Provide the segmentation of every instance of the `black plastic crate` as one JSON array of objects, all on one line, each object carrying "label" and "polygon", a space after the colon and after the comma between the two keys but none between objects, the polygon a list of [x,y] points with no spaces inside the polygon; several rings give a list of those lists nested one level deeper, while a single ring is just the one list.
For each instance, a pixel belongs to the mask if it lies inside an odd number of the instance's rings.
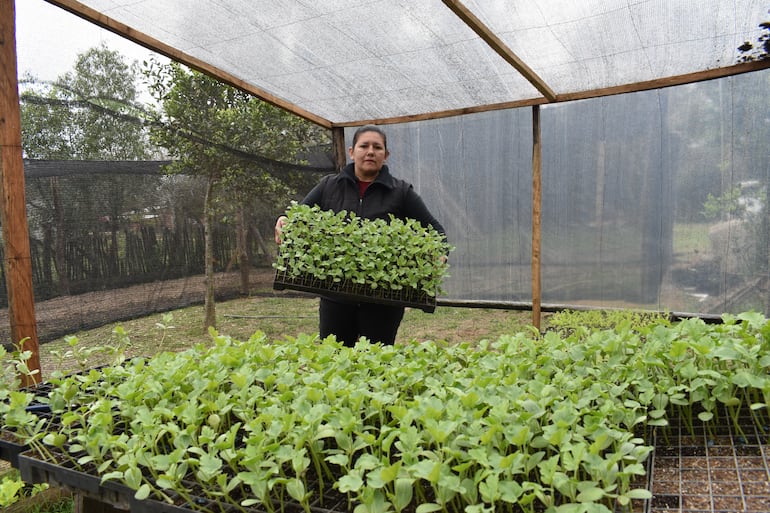
[{"label": "black plastic crate", "polygon": [[348,280],[343,280],[336,282],[330,278],[322,280],[307,274],[295,276],[289,271],[276,271],[273,286],[275,290],[291,289],[321,295],[338,297],[347,300],[417,308],[429,313],[434,312],[436,307],[436,295],[431,296],[423,291],[412,288],[404,288],[400,290],[394,290],[382,288],[373,288],[365,284],[358,284]]}]

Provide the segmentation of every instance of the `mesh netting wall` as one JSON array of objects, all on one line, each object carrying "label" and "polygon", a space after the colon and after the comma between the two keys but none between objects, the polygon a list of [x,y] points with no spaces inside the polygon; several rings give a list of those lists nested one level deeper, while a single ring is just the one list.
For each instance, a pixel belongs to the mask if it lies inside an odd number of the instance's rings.
[{"label": "mesh netting wall", "polygon": [[[770,102],[767,95],[770,73],[765,71],[679,87],[542,107],[542,250],[541,259],[542,299],[545,304],[648,308],[673,312],[715,314],[753,309],[770,314],[767,194],[770,187]],[[531,301],[532,179],[532,110],[527,108],[388,126],[389,163],[394,173],[412,181],[436,216],[442,221],[456,249],[451,257],[451,277],[445,282],[446,298],[460,300]]]},{"label": "mesh netting wall", "polygon": [[[770,226],[766,206],[770,185],[770,103],[767,96],[770,72],[766,71],[673,88],[542,107],[542,300],[545,305],[628,307],[707,314],[755,310],[770,314],[768,282]],[[40,341],[90,327],[202,301],[203,248],[202,209],[204,184],[197,178],[161,175],[158,164],[112,163],[110,169],[58,169],[25,167],[35,301],[52,306],[37,314]],[[386,126],[392,172],[414,183],[430,208],[445,226],[454,250],[442,300],[531,302],[532,272],[532,110],[524,108]],[[236,232],[232,216],[222,216],[214,229],[218,297],[237,295],[242,285],[226,271],[235,271]],[[251,211],[246,247],[251,265],[269,270],[275,250],[271,235],[276,212]],[[297,192],[300,197],[321,177],[321,171],[307,175]],[[1,310],[0,336],[9,340],[7,311]],[[3,286],[0,301],[7,303]],[[351,128],[345,132],[350,145]]]},{"label": "mesh netting wall", "polygon": [[[206,184],[204,178],[179,175],[165,175],[161,169],[163,162],[25,161],[25,181],[38,337],[43,342],[84,329],[160,311],[165,311],[203,302],[205,296],[203,204]],[[220,199],[212,232],[214,241],[215,296],[222,299],[253,292],[265,272],[272,275],[271,263],[274,257],[273,224],[278,213],[276,206],[259,207],[259,201],[242,210],[244,230],[238,230],[237,210],[224,194]],[[4,273],[1,269],[3,285],[0,289],[0,335],[3,341],[11,341]],[[238,234],[242,237],[249,270],[248,281],[244,281],[238,256]],[[292,182],[308,189],[322,174],[318,172],[302,172],[303,177]]]}]

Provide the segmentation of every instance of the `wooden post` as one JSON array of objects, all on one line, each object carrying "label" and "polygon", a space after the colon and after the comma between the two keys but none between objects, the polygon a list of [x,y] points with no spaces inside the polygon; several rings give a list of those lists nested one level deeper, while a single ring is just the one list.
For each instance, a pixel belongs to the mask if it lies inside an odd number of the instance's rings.
[{"label": "wooden post", "polygon": [[347,155],[344,136],[344,127],[334,127],[332,130],[332,147],[336,170],[340,171],[345,167],[347,160]]},{"label": "wooden post", "polygon": [[25,184],[22,155],[20,117],[15,38],[15,0],[0,0],[0,205],[4,250],[4,267],[8,296],[11,337],[14,344],[25,340],[24,349],[33,352],[27,363],[28,369],[37,373],[31,376],[21,375],[23,387],[41,381],[40,365],[33,290],[29,235],[26,211]]},{"label": "wooden post", "polygon": [[541,181],[541,146],[540,123],[540,108],[536,104],[533,108],[533,142],[532,165],[533,202],[532,209],[532,261],[531,265],[532,299],[532,320],[533,326],[540,330],[541,324],[541,242],[541,202],[542,198]]}]

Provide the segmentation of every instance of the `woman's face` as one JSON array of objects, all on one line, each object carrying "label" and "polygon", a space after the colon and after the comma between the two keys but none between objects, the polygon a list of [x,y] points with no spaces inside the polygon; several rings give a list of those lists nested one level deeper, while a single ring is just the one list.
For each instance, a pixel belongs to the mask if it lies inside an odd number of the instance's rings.
[{"label": "woman's face", "polygon": [[356,176],[361,180],[366,181],[370,181],[375,179],[386,160],[389,154],[385,146],[385,143],[382,135],[373,131],[368,131],[360,134],[356,142],[349,150],[350,157],[354,164]]}]

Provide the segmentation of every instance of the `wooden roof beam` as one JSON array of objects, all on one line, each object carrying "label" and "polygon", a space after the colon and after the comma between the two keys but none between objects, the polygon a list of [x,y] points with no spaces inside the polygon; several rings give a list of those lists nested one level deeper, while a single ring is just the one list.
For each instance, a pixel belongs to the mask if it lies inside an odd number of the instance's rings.
[{"label": "wooden roof beam", "polygon": [[459,0],[442,0],[445,5],[451,10],[483,40],[499,55],[510,64],[532,84],[537,90],[541,92],[548,102],[553,102],[557,101],[557,95],[549,86],[496,35]]}]

